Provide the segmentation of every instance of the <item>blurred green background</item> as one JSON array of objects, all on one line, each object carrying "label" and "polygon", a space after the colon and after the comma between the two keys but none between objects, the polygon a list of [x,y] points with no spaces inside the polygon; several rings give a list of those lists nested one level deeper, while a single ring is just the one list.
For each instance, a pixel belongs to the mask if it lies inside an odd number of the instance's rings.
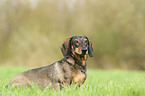
[{"label": "blurred green background", "polygon": [[61,44],[68,38],[74,35],[86,35],[92,42],[94,46],[94,58],[88,58],[87,65],[90,68],[113,69],[120,69],[141,70],[145,70],[145,0],[0,0],[0,65],[13,66],[42,66],[50,64],[63,58],[60,48]]}]

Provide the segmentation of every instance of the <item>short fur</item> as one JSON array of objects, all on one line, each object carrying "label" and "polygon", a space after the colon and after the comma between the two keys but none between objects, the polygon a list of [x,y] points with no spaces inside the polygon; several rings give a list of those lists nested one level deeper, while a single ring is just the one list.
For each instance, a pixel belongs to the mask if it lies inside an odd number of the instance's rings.
[{"label": "short fur", "polygon": [[51,65],[38,68],[29,70],[21,73],[12,78],[6,87],[10,86],[22,86],[26,87],[30,86],[37,85],[40,87],[44,87],[53,86],[53,88],[58,89],[60,89],[67,85],[71,85],[73,83],[77,83],[80,87],[81,83],[82,85],[86,79],[87,75],[86,70],[86,66],[87,54],[92,57],[93,56],[92,51],[93,53],[93,48],[92,44],[89,39],[85,36],[74,36],[70,38],[69,38],[62,44],[61,49],[62,53],[63,53],[64,57],[63,59],[52,64]]}]

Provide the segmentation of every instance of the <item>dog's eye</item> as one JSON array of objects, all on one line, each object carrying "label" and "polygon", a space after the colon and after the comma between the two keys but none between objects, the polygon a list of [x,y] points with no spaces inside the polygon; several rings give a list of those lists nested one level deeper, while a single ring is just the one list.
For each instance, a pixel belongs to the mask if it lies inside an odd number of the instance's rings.
[{"label": "dog's eye", "polygon": [[75,45],[79,46],[79,42],[77,40],[73,42],[75,43]]},{"label": "dog's eye", "polygon": [[78,41],[74,41],[74,43],[80,43]]},{"label": "dog's eye", "polygon": [[87,45],[88,43],[87,39],[84,43]]},{"label": "dog's eye", "polygon": [[78,41],[74,41],[76,43],[80,43]]}]

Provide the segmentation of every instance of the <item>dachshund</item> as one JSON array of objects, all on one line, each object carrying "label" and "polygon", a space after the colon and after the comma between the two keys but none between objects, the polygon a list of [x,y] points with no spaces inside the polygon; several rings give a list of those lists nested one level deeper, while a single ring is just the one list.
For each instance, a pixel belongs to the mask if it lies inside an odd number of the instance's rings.
[{"label": "dachshund", "polygon": [[93,56],[92,51],[93,53],[93,46],[90,40],[85,36],[74,36],[70,38],[69,38],[62,44],[61,49],[62,52],[64,57],[63,59],[54,63],[50,65],[38,68],[28,70],[17,75],[10,80],[6,87],[13,86],[21,86],[26,87],[36,85],[41,88],[45,88],[51,86],[55,89],[61,89],[64,87],[73,83],[78,84],[76,85],[81,86],[85,81],[87,77],[86,68],[86,62],[88,55],[91,57]]}]

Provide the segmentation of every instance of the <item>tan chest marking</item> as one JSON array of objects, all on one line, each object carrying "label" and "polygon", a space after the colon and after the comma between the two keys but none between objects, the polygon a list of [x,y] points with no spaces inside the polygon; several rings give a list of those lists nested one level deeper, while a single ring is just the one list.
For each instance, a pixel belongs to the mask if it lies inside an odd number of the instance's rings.
[{"label": "tan chest marking", "polygon": [[83,83],[86,77],[85,74],[80,71],[77,71],[73,73],[73,82],[76,83]]}]

